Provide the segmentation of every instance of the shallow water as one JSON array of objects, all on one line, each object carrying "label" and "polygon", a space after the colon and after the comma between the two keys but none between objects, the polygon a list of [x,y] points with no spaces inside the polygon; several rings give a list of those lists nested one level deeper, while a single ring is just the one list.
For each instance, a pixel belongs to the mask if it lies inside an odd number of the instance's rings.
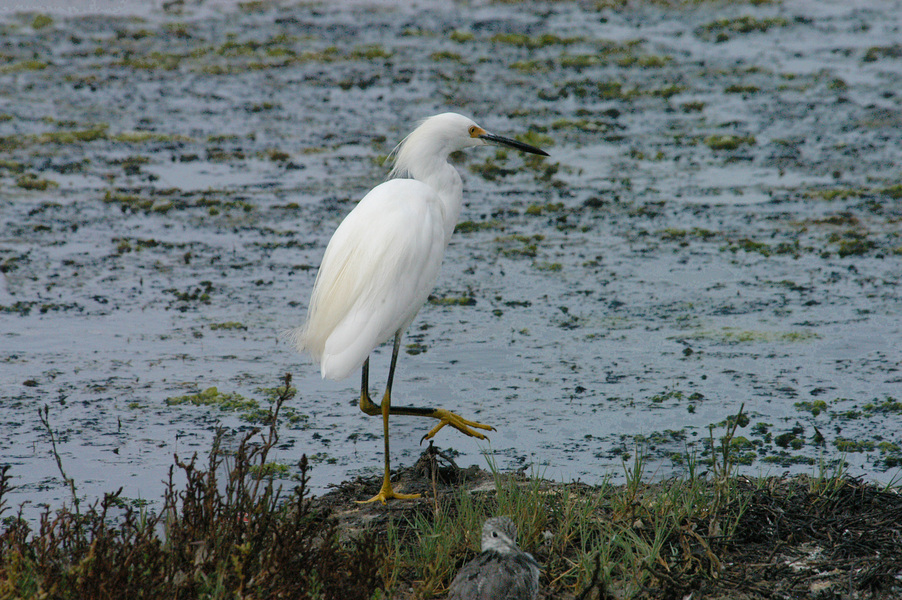
[{"label": "shallow water", "polygon": [[[457,453],[458,464],[486,466],[485,452],[502,468],[532,467],[548,477],[594,481],[622,472],[622,458],[643,447],[655,477],[683,471],[687,454],[706,456],[705,443],[743,403],[751,424],[738,430],[748,473],[813,472],[819,461],[846,460],[851,474],[886,482],[899,475],[902,253],[899,128],[902,68],[897,49],[902,3],[794,2],[667,9],[651,6],[597,11],[578,4],[422,4],[420,9],[270,4],[153,10],[141,17],[59,15],[44,26],[32,16],[3,13],[0,118],[0,462],[11,464],[16,490],[10,501],[57,504],[68,498],[35,411],[47,403],[66,471],[88,500],[122,485],[125,497],[158,500],[172,457],[206,451],[217,423],[236,434],[252,426],[240,412],[165,401],[212,387],[258,400],[289,371],[298,390],[276,459],[292,466],[303,452],[313,459],[312,483],[316,492],[356,474],[381,470],[381,423],[356,409],[357,379],[329,383],[279,336],[301,322],[317,264],[331,232],[357,199],[388,173],[381,161],[419,118],[445,110],[463,111],[500,135],[539,132],[552,157],[540,161],[478,148],[456,159],[465,180],[464,227],[453,238],[434,296],[411,327],[396,377],[395,403],[438,405],[498,427],[487,444],[444,430],[435,442]],[[401,417],[391,420],[393,465],[411,464],[431,423]],[[386,345],[373,356],[373,388],[383,383],[390,350]],[[17,185],[27,173],[57,183],[44,191]],[[53,133],[94,129],[91,139],[65,140]],[[735,136],[733,147],[712,148],[723,135]]]}]

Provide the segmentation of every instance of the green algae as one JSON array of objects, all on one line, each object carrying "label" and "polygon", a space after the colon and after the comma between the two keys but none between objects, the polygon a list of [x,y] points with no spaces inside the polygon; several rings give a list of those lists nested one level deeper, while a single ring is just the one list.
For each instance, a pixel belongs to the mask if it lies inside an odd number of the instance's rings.
[{"label": "green algae", "polygon": [[527,207],[525,214],[531,216],[540,216],[549,213],[564,211],[564,204],[559,202],[558,203],[548,202],[550,203],[536,204],[532,204]]},{"label": "green algae", "polygon": [[659,404],[669,401],[681,401],[686,400],[692,403],[697,403],[704,400],[704,395],[698,392],[687,393],[681,390],[673,388],[668,388],[662,392],[654,395],[649,398],[652,403]]},{"label": "green algae", "polygon": [[276,162],[284,162],[290,160],[291,156],[288,152],[274,148],[270,148],[261,153],[263,158],[264,157],[271,161]]},{"label": "green algae", "polygon": [[472,306],[476,304],[476,300],[471,296],[438,296],[430,295],[427,302],[432,305],[449,307],[458,306]]},{"label": "green algae", "polygon": [[182,62],[188,56],[157,51],[154,51],[144,55],[135,55],[126,57],[112,61],[110,65],[116,67],[124,67],[137,70],[154,70],[173,71],[179,68]]},{"label": "green algae", "polygon": [[175,188],[136,191],[129,189],[111,189],[104,192],[103,201],[108,204],[119,206],[122,211],[135,213],[139,212],[148,213],[166,214],[172,211],[194,210],[201,209],[214,216],[224,211],[240,211],[246,213],[252,212],[256,207],[250,202],[240,198],[231,198],[227,196],[228,192],[218,192],[214,190],[208,190],[204,192],[189,193]]},{"label": "green algae", "polygon": [[873,414],[873,413],[902,415],[902,401],[898,401],[893,397],[888,397],[882,401],[875,400],[864,405],[863,410],[867,413]]},{"label": "green algae", "polygon": [[496,237],[494,240],[502,255],[509,258],[518,258],[525,257],[532,258],[536,257],[538,250],[538,243],[544,240],[545,236],[540,234],[530,235],[513,234],[511,235]]},{"label": "green algae", "polygon": [[780,434],[774,437],[774,442],[778,447],[785,448],[791,448],[794,450],[799,450],[805,446],[804,437],[801,437],[805,430],[797,424],[791,431]]},{"label": "green algae", "polygon": [[448,36],[452,41],[463,44],[471,41],[475,39],[475,35],[471,32],[467,31],[455,30]]},{"label": "green algae", "polygon": [[821,400],[816,400],[814,401],[803,401],[794,403],[795,408],[800,411],[809,412],[813,417],[817,417],[822,412],[826,412],[828,407],[828,402]]},{"label": "green algae", "polygon": [[172,209],[174,206],[171,200],[167,198],[157,198],[130,193],[107,190],[104,195],[103,201],[108,204],[114,204],[119,205],[123,212],[156,212],[165,213]]},{"label": "green algae", "polygon": [[862,58],[863,63],[874,62],[881,59],[888,58],[897,60],[902,57],[902,47],[898,43],[893,45],[885,46],[873,46],[868,48]]},{"label": "green algae", "polygon": [[259,408],[259,403],[253,399],[249,399],[237,393],[232,393],[220,392],[217,387],[209,387],[202,391],[196,393],[166,398],[165,403],[171,406],[176,406],[184,404],[190,404],[196,406],[213,406],[225,411],[245,411]]},{"label": "green algae", "polygon": [[448,61],[463,63],[463,57],[459,53],[448,51],[435,51],[437,52],[432,52],[429,56],[431,60],[435,62]]},{"label": "green algae", "polygon": [[718,19],[701,26],[695,30],[696,35],[705,40],[720,42],[724,42],[737,34],[745,34],[757,32],[765,32],[774,27],[785,27],[789,25],[789,21],[782,17],[757,18],[747,15],[731,19],[726,18]]},{"label": "green algae", "polygon": [[525,34],[513,33],[499,33],[492,36],[489,40],[493,43],[511,45],[526,48],[532,50],[555,45],[569,45],[581,42],[584,40],[578,37],[562,37],[555,34],[547,33],[536,36],[530,36]]},{"label": "green algae", "polygon": [[210,329],[215,331],[218,330],[248,330],[247,326],[239,322],[235,321],[225,321],[227,322],[215,323],[210,324]]},{"label": "green algae", "polygon": [[526,60],[516,61],[510,64],[509,68],[526,73],[542,73],[551,71],[554,67],[553,61],[546,59],[534,59],[532,60]]},{"label": "green algae", "polygon": [[494,181],[500,178],[515,175],[518,171],[515,169],[503,166],[492,157],[487,157],[483,162],[477,163],[472,163],[467,166],[469,171],[489,181]]},{"label": "green algae", "polygon": [[[250,423],[268,425],[272,416],[271,409],[262,406],[260,402],[234,392],[220,392],[217,387],[209,387],[200,392],[166,398],[165,403],[170,406],[176,406],[188,404],[203,407],[214,407],[224,412],[237,413],[240,419]],[[293,407],[282,407],[281,417],[288,425],[296,427],[304,427],[309,419],[306,415],[299,414]],[[284,386],[273,388],[255,388],[257,392],[262,394],[267,401],[271,403],[282,394],[286,393],[289,398],[295,395],[297,390],[292,387],[286,391]]]},{"label": "green algae", "polygon": [[189,137],[177,134],[169,134],[143,130],[133,130],[131,131],[123,131],[107,137],[116,142],[135,144],[150,142],[189,142],[194,141]]},{"label": "green algae", "polygon": [[502,230],[506,227],[503,222],[493,218],[492,220],[479,222],[469,221],[462,221],[457,224],[455,228],[455,232],[465,234],[485,230]]},{"label": "green algae", "polygon": [[32,190],[45,191],[51,188],[55,188],[59,186],[58,182],[48,179],[40,178],[36,175],[31,173],[25,173],[16,179],[16,185],[21,188],[28,190]]},{"label": "green algae", "polygon": [[116,244],[116,254],[122,254],[132,252],[139,252],[143,249],[150,248],[155,248],[159,246],[170,247],[175,247],[171,244],[163,244],[152,238],[131,238],[116,237],[111,240]]},{"label": "green algae", "polygon": [[856,256],[866,254],[878,246],[875,241],[868,239],[868,233],[863,231],[853,230],[847,230],[840,232],[834,232],[829,235],[827,239],[828,243],[835,244],[837,248],[837,254],[841,257]]},{"label": "green algae", "polygon": [[842,437],[839,437],[834,440],[834,445],[838,451],[846,453],[853,453],[870,452],[876,449],[876,443],[870,440],[851,439]]},{"label": "green algae", "polygon": [[688,231],[683,229],[673,228],[667,228],[658,233],[662,240],[669,241],[684,241],[688,234]]},{"label": "green algae", "polygon": [[629,55],[622,58],[617,61],[618,66],[625,68],[633,67],[634,66],[645,69],[661,68],[666,66],[673,61],[673,57],[669,56],[655,55]]},{"label": "green algae", "polygon": [[541,148],[547,148],[555,145],[554,139],[550,136],[538,130],[538,128],[531,128],[530,130],[524,133],[517,134],[515,137],[518,141]]},{"label": "green algae", "polygon": [[53,26],[54,20],[50,15],[46,14],[36,14],[30,24],[33,29],[38,30]]},{"label": "green algae", "polygon": [[280,479],[291,478],[291,468],[288,464],[273,462],[267,462],[263,464],[256,464],[252,465],[248,472],[251,477],[258,480],[271,478]]},{"label": "green algae", "polygon": [[533,266],[539,271],[558,272],[562,271],[563,267],[562,263],[556,262],[535,262]]},{"label": "green algae", "polygon": [[623,83],[616,81],[609,81],[605,82],[597,82],[595,92],[600,99],[610,100],[621,99],[625,99],[629,97],[629,93],[623,90]]},{"label": "green algae", "polygon": [[797,343],[806,342],[821,338],[820,334],[811,330],[783,331],[767,331],[743,330],[730,327],[724,327],[719,330],[705,330],[695,332],[684,337],[692,339],[710,339],[717,340],[723,343],[736,344],[774,342]]},{"label": "green algae", "polygon": [[786,468],[799,465],[813,465],[817,464],[817,458],[801,455],[791,455],[784,451],[765,456],[760,459],[762,462],[770,464],[775,464],[781,467]]},{"label": "green algae", "polygon": [[355,60],[361,60],[359,59],[370,61],[378,59],[388,59],[392,57],[394,53],[379,44],[368,44],[366,45],[356,46],[348,53],[347,58]]},{"label": "green algae", "polygon": [[658,88],[654,88],[638,92],[638,94],[667,99],[682,93],[689,89],[687,86],[678,84],[673,84]]},{"label": "green algae", "polygon": [[703,143],[713,150],[734,150],[744,145],[753,145],[757,142],[754,136],[739,136],[728,134],[706,136]]},{"label": "green algae", "polygon": [[559,57],[559,61],[560,67],[566,69],[584,69],[602,64],[602,58],[595,54],[565,54]]},{"label": "green algae", "polygon": [[576,119],[560,118],[551,123],[551,128],[557,130],[574,130],[587,133],[608,133],[617,127],[605,121],[597,119],[590,119],[586,118]]},{"label": "green algae", "polygon": [[706,103],[701,101],[691,101],[689,102],[681,103],[680,106],[681,111],[685,113],[700,112],[706,107]]},{"label": "green algae", "polygon": [[427,351],[427,346],[419,342],[412,342],[405,345],[405,352],[409,355],[413,356],[418,355]]},{"label": "green algae", "polygon": [[727,86],[724,90],[724,92],[730,94],[749,94],[756,93],[760,91],[760,87],[755,85],[745,84],[734,84]]},{"label": "green algae", "polygon": [[197,304],[209,304],[211,299],[211,295],[214,290],[213,282],[207,281],[202,281],[196,286],[190,286],[184,290],[180,290],[176,288],[170,288],[163,291],[172,295],[173,299],[169,306],[175,306],[184,312],[189,306]]},{"label": "green algae", "polygon": [[0,74],[16,73],[26,71],[40,71],[46,69],[51,66],[51,63],[40,59],[29,59],[7,64],[0,66]]}]

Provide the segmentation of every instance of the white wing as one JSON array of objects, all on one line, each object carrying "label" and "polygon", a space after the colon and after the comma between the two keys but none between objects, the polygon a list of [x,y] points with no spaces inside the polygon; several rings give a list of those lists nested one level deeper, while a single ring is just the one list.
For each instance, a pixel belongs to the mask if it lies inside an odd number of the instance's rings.
[{"label": "white wing", "polygon": [[411,179],[395,179],[384,183],[371,190],[341,223],[328,244],[314,285],[305,325],[294,332],[292,337],[299,350],[309,352],[320,365],[323,378],[342,379],[360,367],[373,349],[407,327],[427,299],[439,272],[445,245],[442,214],[437,194],[426,184]]}]

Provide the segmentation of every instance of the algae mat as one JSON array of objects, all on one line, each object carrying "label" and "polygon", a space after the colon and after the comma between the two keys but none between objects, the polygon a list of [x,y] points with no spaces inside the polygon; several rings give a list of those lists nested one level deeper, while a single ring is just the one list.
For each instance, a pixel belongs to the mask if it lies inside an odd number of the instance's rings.
[{"label": "algae mat", "polygon": [[[900,4],[831,2],[661,4],[549,3],[421,3],[416,7],[256,2],[195,7],[189,1],[129,14],[2,13],[0,56],[0,461],[12,465],[17,501],[57,503],[68,496],[35,410],[46,404],[66,471],[88,499],[118,487],[134,502],[156,501],[172,457],[206,450],[218,424],[236,436],[258,423],[283,373],[292,372],[298,393],[286,414],[277,458],[290,478],[302,453],[311,457],[314,490],[381,469],[381,424],[356,409],[357,381],[321,382],[316,369],[279,336],[301,322],[319,259],[330,234],[358,198],[387,175],[386,156],[418,119],[447,109],[467,113],[488,129],[545,147],[553,156],[542,160],[486,148],[455,158],[465,180],[465,208],[436,289],[406,336],[395,389],[397,403],[433,403],[498,427],[487,445],[446,431],[438,441],[462,464],[532,467],[548,478],[595,482],[621,470],[621,461],[638,448],[650,456],[649,472],[666,477],[709,455],[708,442],[743,402],[749,418],[732,442],[748,473],[804,472],[846,464],[851,474],[889,482],[902,462],[900,411],[902,228]],[[400,417],[391,421],[394,465],[413,463],[429,423]],[[388,347],[373,356],[374,385],[383,383]]]}]

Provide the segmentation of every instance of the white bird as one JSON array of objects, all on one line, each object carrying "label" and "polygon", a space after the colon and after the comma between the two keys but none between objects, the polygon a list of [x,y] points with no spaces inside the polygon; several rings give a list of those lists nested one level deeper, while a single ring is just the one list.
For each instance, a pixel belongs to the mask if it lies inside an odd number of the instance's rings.
[{"label": "white bird", "polygon": [[[445,409],[391,406],[390,394],[402,334],[406,330],[434,287],[447,245],[460,215],[462,204],[462,181],[456,169],[446,161],[450,153],[469,147],[496,144],[547,157],[547,153],[530,145],[488,133],[469,118],[453,113],[446,113],[427,118],[394,149],[391,179],[372,189],[343,220],[329,241],[313,287],[305,324],[290,334],[297,350],[308,352],[320,366],[323,378],[341,380],[362,366],[360,409],[368,415],[382,415],[385,446],[385,475],[381,491],[369,501],[419,497],[393,492],[390,481],[388,419],[390,414],[424,416],[440,420],[422,439],[430,439],[447,424],[470,436],[485,440],[485,436],[471,428],[494,431],[493,427],[467,420]],[[389,373],[381,407],[371,401],[368,390],[369,353],[394,335],[394,344]]]},{"label": "white bird", "polygon": [[453,580],[449,588],[448,600],[533,600],[538,596],[540,567],[532,555],[521,550],[516,543],[517,527],[508,517],[495,517],[487,519],[483,525],[480,554],[461,568]]}]

